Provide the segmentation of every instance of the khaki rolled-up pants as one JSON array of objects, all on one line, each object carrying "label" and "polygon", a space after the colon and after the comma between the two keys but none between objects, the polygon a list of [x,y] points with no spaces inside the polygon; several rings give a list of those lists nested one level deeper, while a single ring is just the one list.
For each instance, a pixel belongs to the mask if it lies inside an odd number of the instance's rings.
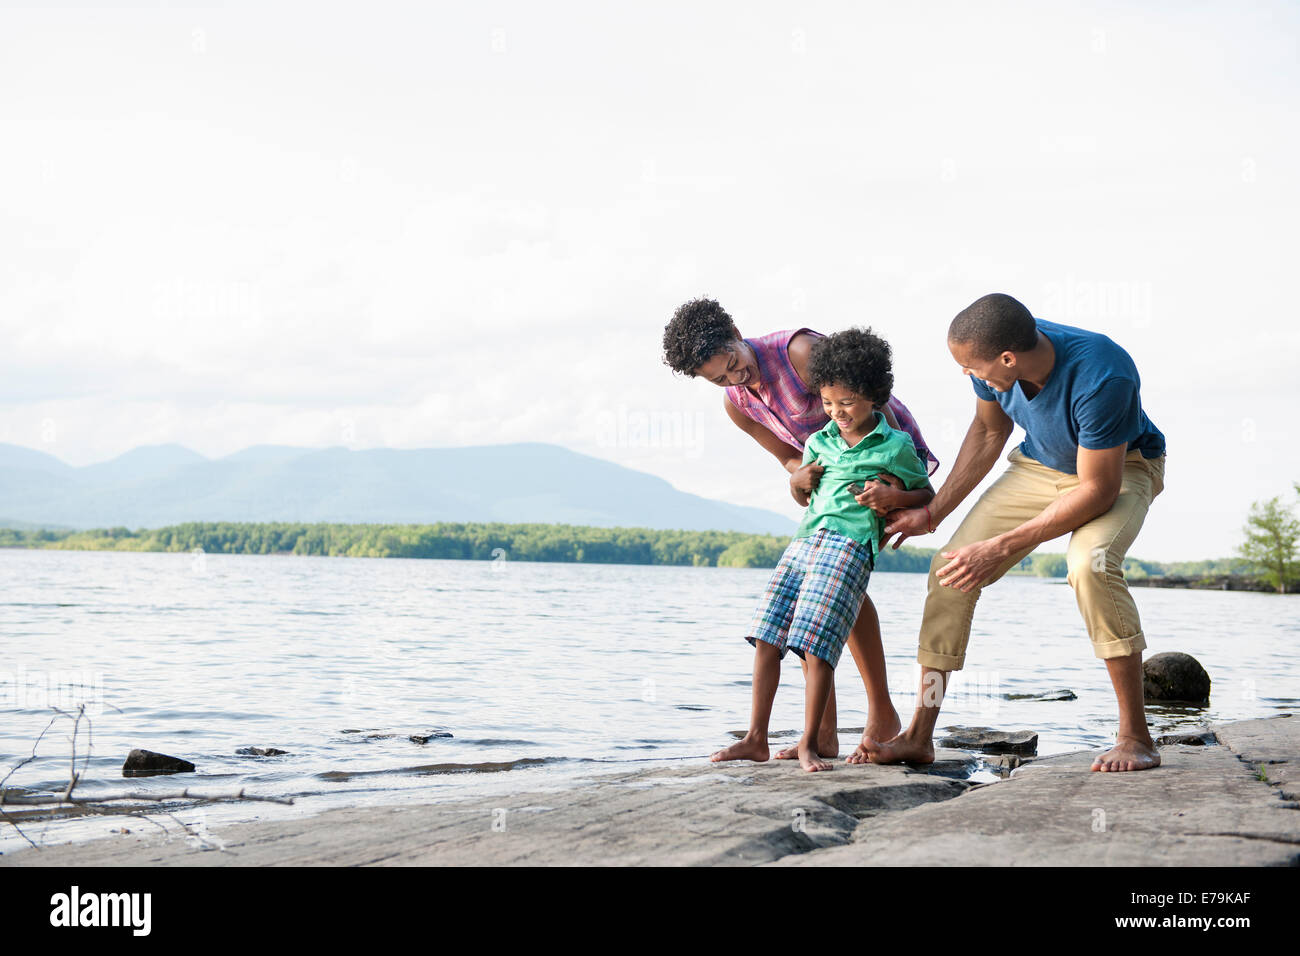
[{"label": "khaki rolled-up pants", "polygon": [[[1163,488],[1165,458],[1146,459],[1136,450],[1126,455],[1120,494],[1111,509],[1072,532],[1067,552],[1068,576],[1095,652],[1102,659],[1124,657],[1143,650],[1146,644],[1135,604],[1123,577],[1122,563],[1145,518],[1152,500]],[[1078,486],[1078,476],[1051,469],[1013,448],[1007,457],[1011,467],[982,495],[949,542],[932,559],[918,649],[919,664],[945,671],[962,669],[973,615],[982,587],[965,592],[938,584],[937,571],[950,562],[942,553],[1005,533],[1041,514],[1052,502]],[[1031,547],[1010,556],[984,585],[998,579],[1033,551]]]}]

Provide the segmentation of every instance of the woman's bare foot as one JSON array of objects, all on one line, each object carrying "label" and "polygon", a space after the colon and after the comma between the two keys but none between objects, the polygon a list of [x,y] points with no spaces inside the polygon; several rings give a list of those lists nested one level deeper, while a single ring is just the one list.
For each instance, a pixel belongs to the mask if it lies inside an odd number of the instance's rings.
[{"label": "woman's bare foot", "polygon": [[[819,757],[833,759],[839,756],[839,741],[837,732],[833,732],[828,736],[823,736],[819,739],[817,751]],[[800,759],[799,746],[795,745],[779,750],[775,755],[775,759],[782,760],[791,760]]]},{"label": "woman's bare foot", "polygon": [[895,709],[891,706],[888,714],[876,720],[870,714],[862,736],[862,740],[852,753],[846,758],[846,762],[853,764],[860,764],[870,762],[870,757],[866,747],[866,741],[891,740],[898,736],[902,728],[901,721]]},{"label": "woman's bare foot", "polygon": [[883,742],[865,736],[862,745],[872,763],[882,764],[905,763],[927,764],[932,763],[935,757],[932,739],[927,736],[924,740],[914,740],[905,733],[901,733],[890,740]]},{"label": "woman's bare foot", "polygon": [[769,757],[769,749],[766,739],[761,739],[753,735],[748,734],[738,742],[711,755],[710,759],[713,763],[734,760],[749,760],[759,762],[767,761]]},{"label": "woman's bare foot", "polygon": [[1095,759],[1091,767],[1091,771],[1108,772],[1118,772],[1151,769],[1160,765],[1161,759],[1158,751],[1149,737],[1145,740],[1129,736],[1120,736],[1113,748]]},{"label": "woman's bare foot", "polygon": [[803,770],[810,772],[828,771],[832,769],[832,765],[824,760],[820,759],[819,754],[812,752],[812,748],[801,741],[797,749],[799,762]]}]

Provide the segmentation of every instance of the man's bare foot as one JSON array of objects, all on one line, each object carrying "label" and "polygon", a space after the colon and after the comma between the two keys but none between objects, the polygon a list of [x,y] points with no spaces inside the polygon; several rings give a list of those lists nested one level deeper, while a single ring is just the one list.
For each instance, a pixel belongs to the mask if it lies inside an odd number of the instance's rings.
[{"label": "man's bare foot", "polygon": [[755,737],[748,734],[738,742],[711,755],[710,760],[714,762],[719,762],[735,760],[749,760],[759,762],[767,761],[769,757],[769,749],[766,740]]},{"label": "man's bare foot", "polygon": [[901,721],[895,709],[890,707],[889,714],[879,719],[874,719],[869,715],[867,724],[862,735],[862,740],[852,753],[846,758],[846,762],[853,764],[860,764],[870,762],[870,758],[866,746],[867,741],[891,740],[897,736],[902,729]]},{"label": "man's bare foot", "polygon": [[801,742],[797,749],[799,761],[803,770],[810,772],[828,771],[832,769],[832,765],[824,760],[820,759],[819,754],[812,752],[812,748]]},{"label": "man's bare foot", "polygon": [[932,740],[928,737],[923,740],[914,740],[908,737],[906,733],[901,733],[890,740],[882,742],[870,737],[864,737],[862,745],[872,763],[881,764],[907,763],[926,764],[933,763],[935,756]]},{"label": "man's bare foot", "polygon": [[[830,736],[819,739],[817,751],[818,756],[827,759],[833,759],[839,756],[839,746],[838,733],[834,733]],[[775,755],[775,759],[782,760],[795,760],[800,758],[798,745],[780,749]]]},{"label": "man's bare foot", "polygon": [[1118,772],[1151,769],[1160,765],[1161,759],[1158,751],[1149,737],[1145,741],[1131,736],[1120,736],[1113,748],[1095,759],[1091,767],[1091,771],[1106,772]]}]

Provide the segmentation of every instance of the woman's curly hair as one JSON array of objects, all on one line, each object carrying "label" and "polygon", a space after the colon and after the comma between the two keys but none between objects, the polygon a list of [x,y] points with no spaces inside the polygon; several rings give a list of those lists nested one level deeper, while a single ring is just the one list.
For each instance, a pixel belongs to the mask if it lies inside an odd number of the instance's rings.
[{"label": "woman's curly hair", "polygon": [[818,389],[832,384],[852,390],[877,406],[883,405],[890,399],[893,383],[890,346],[886,341],[872,332],[870,328],[851,328],[817,340],[812,346],[808,366],[811,388]]},{"label": "woman's curly hair", "polygon": [[734,321],[715,299],[697,298],[683,304],[675,312],[663,332],[663,362],[678,373],[694,377],[698,367],[723,350],[730,341],[739,337]]}]

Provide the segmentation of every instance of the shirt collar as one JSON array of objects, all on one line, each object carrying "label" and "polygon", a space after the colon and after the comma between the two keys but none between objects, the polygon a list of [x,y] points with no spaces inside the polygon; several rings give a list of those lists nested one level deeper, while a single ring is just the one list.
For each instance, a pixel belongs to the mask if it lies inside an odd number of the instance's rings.
[{"label": "shirt collar", "polygon": [[[877,444],[884,439],[889,427],[884,415],[877,409],[875,413],[877,420],[876,426],[856,445],[850,450],[854,450],[860,447]],[[832,420],[828,423],[833,437],[839,444],[847,449],[847,442],[843,439],[837,424]]]}]

